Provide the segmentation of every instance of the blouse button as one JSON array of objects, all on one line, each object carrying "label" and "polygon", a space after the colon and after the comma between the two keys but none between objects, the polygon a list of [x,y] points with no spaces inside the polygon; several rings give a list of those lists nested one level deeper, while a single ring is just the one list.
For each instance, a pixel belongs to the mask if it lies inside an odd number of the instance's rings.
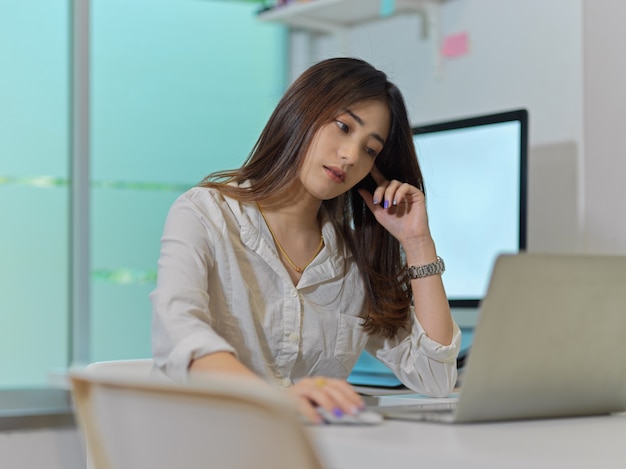
[{"label": "blouse button", "polygon": [[299,337],[300,336],[296,333],[291,333],[290,335],[289,333],[288,339],[293,342],[294,342],[298,341]]}]

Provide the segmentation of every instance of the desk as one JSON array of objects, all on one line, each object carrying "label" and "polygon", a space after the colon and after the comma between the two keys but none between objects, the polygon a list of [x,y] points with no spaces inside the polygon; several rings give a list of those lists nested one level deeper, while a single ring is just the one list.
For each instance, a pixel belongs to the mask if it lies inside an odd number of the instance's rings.
[{"label": "desk", "polygon": [[408,469],[413,468],[436,469],[522,469],[564,468],[573,469],[626,469],[626,414],[608,416],[474,424],[449,424],[396,421],[388,420],[377,426],[349,426],[329,425],[311,428],[313,440],[329,469]]}]

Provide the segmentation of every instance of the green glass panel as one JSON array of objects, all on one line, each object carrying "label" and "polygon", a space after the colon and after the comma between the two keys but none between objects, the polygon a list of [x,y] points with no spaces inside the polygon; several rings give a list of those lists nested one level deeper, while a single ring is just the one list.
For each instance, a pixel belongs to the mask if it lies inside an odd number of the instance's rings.
[{"label": "green glass panel", "polygon": [[0,387],[42,386],[46,384],[49,372],[55,369],[66,367],[68,362],[68,323],[68,276],[68,233],[67,224],[68,188],[45,189],[19,185],[0,186],[0,211],[2,218],[0,253],[2,264],[0,271],[0,370]]},{"label": "green glass panel", "polygon": [[151,311],[148,295],[153,288],[163,224],[168,210],[175,198],[211,171],[239,166],[247,156],[284,89],[286,32],[282,27],[260,23],[254,18],[259,5],[241,2],[159,0],[99,0],[92,3],[92,196],[91,237],[92,246],[91,347],[92,360],[150,357],[150,333]]},{"label": "green glass panel", "polygon": [[50,371],[67,366],[69,353],[69,314],[68,225],[69,197],[67,184],[69,163],[69,37],[68,2],[63,0],[0,1],[0,288],[0,388],[46,385]]}]

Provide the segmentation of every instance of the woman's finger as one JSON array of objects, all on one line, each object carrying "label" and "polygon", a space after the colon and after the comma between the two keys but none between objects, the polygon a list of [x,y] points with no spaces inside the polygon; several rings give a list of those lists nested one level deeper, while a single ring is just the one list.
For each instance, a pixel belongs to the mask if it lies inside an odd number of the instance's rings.
[{"label": "woman's finger", "polygon": [[389,181],[384,191],[383,208],[388,208],[392,206],[397,204],[397,191],[402,185],[401,181],[393,180]]},{"label": "woman's finger", "polygon": [[290,389],[290,393],[294,395],[299,401],[299,411],[307,418],[313,422],[317,422],[319,420],[312,415],[311,408],[315,413],[315,407],[321,407],[337,416],[344,414],[354,414],[364,406],[362,399],[346,381],[321,377],[314,377],[312,378],[305,378],[299,381]]},{"label": "woman's finger", "polygon": [[349,384],[344,381],[337,382],[332,382],[328,384],[325,390],[333,402],[333,409],[329,409],[336,413],[336,412],[340,411],[345,414],[355,415],[360,410],[364,407],[364,403],[361,397],[353,389]]},{"label": "woman's finger", "polygon": [[391,205],[396,206],[404,202],[408,202],[408,196],[414,188],[410,184],[406,183],[399,183],[394,193],[390,195]]},{"label": "woman's finger", "polygon": [[300,414],[304,417],[311,423],[316,424],[320,424],[324,422],[322,418],[313,405],[308,399],[302,397],[297,399],[297,409]]}]

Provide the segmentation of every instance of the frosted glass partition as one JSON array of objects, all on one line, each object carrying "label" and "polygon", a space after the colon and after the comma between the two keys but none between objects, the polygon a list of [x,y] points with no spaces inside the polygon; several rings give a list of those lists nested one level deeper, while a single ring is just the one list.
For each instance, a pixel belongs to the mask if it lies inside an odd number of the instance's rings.
[{"label": "frosted glass partition", "polygon": [[68,328],[69,274],[68,264],[69,208],[68,167],[69,143],[68,5],[66,0],[0,1],[0,282],[0,388],[45,385],[49,370],[66,367],[69,353]]},{"label": "frosted glass partition", "polygon": [[[251,149],[267,118],[284,90],[286,78],[286,29],[255,21],[256,3],[204,0],[91,0],[91,300],[90,311],[78,311],[74,314],[90,314],[90,361],[150,356],[150,307],[148,294],[154,287],[160,235],[167,210],[177,196],[213,170],[239,166]],[[22,0],[0,2],[0,222],[0,388],[47,385],[50,371],[64,370],[72,361],[69,264],[70,228],[70,5],[70,0]]]},{"label": "frosted glass partition", "polygon": [[92,281],[91,356],[95,360],[150,356],[150,306],[148,294],[154,286],[161,231],[168,208],[179,194],[196,183],[211,171],[239,166],[248,154],[284,89],[286,73],[285,55],[286,31],[280,26],[257,23],[254,12],[260,6],[244,2],[152,0],[109,0],[92,2],[92,208],[91,228],[92,254]]}]

